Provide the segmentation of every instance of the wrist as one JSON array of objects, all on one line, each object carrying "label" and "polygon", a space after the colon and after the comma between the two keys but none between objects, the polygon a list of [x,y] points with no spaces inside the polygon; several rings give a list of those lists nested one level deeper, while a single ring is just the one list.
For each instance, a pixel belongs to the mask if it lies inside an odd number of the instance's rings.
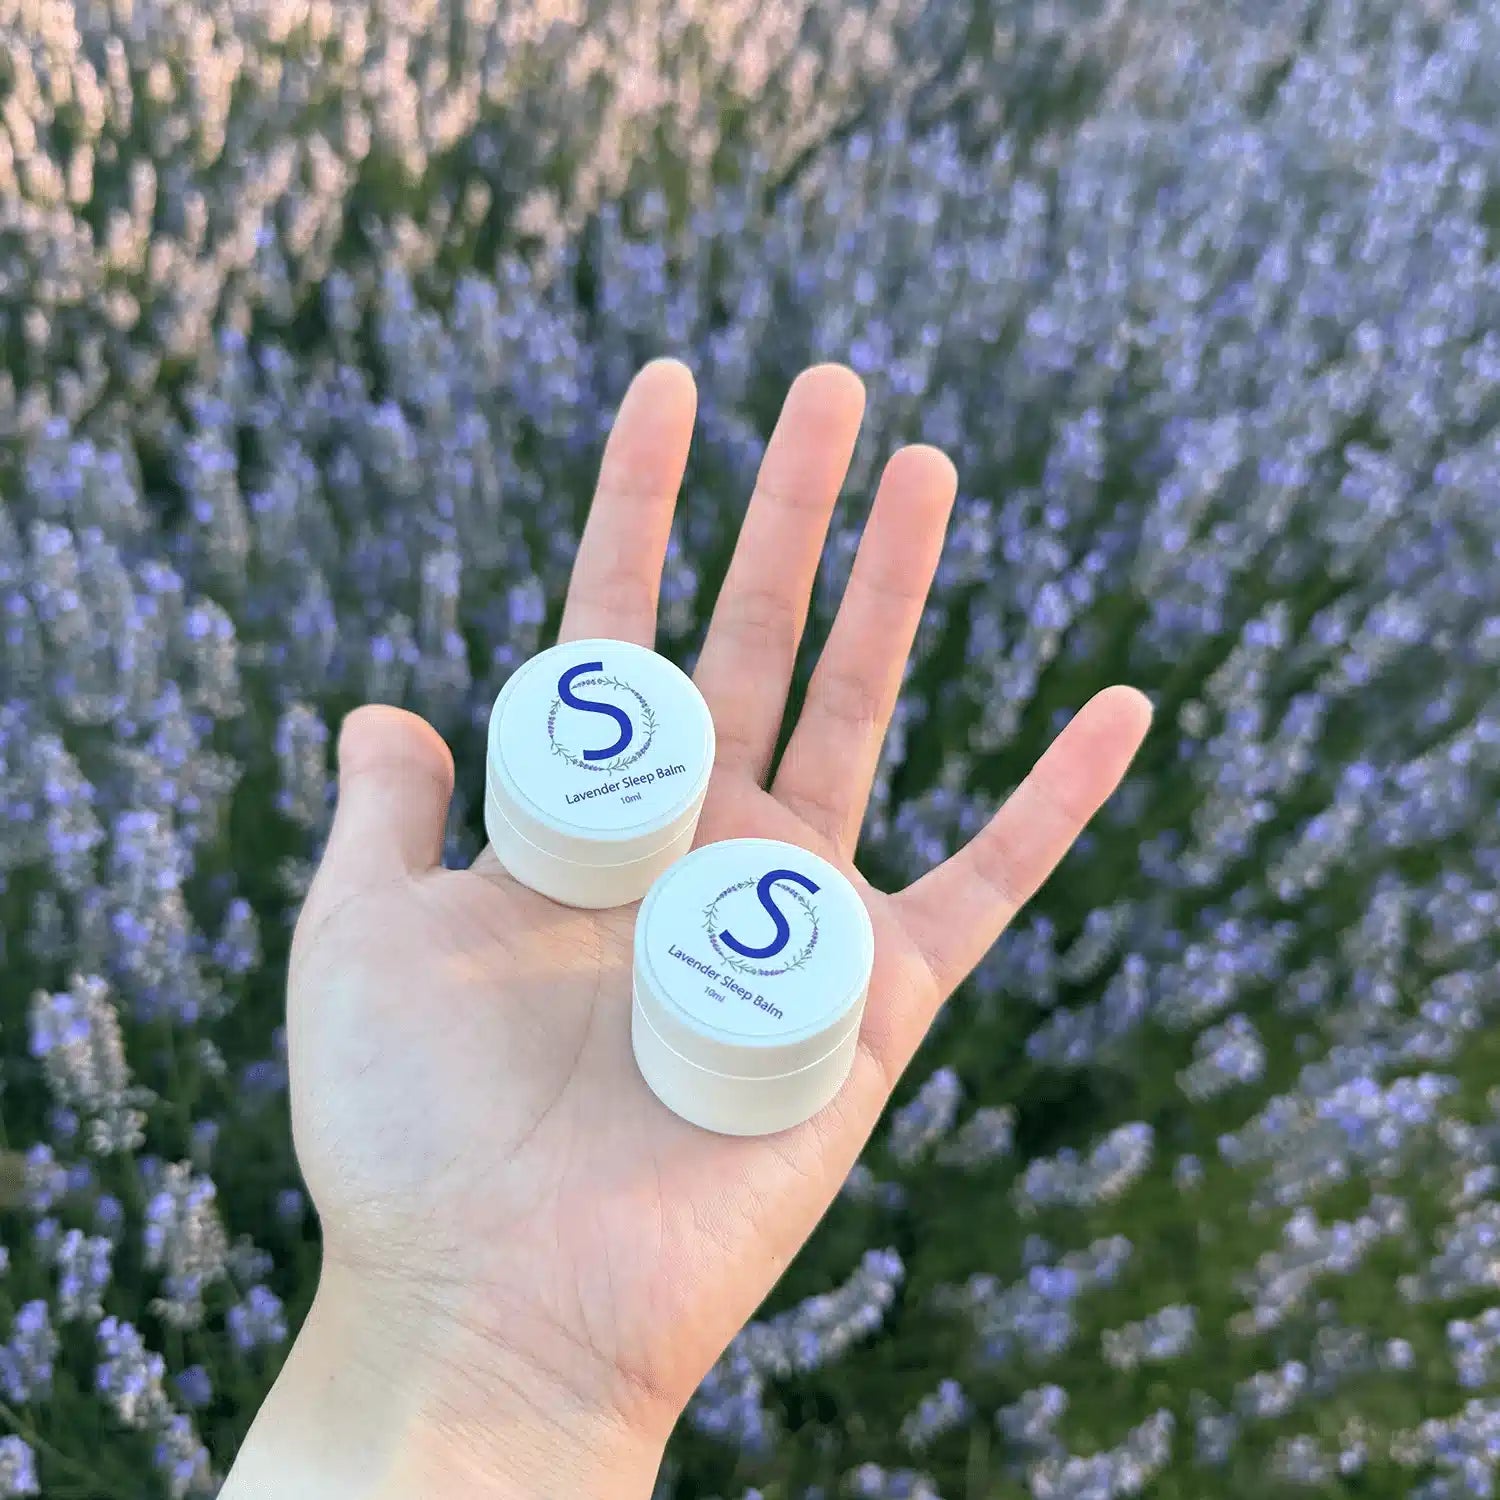
[{"label": "wrist", "polygon": [[651,1495],[667,1432],[643,1431],[609,1408],[590,1402],[457,1324],[419,1322],[387,1306],[341,1273],[326,1266],[315,1301],[229,1476],[222,1500],[409,1500],[550,1500],[555,1497],[645,1500]]}]

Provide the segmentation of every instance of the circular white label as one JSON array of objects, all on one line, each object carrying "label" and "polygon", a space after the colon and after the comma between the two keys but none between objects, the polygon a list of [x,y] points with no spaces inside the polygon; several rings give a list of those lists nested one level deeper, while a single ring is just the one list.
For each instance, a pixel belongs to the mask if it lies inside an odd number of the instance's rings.
[{"label": "circular white label", "polygon": [[497,745],[512,787],[549,821],[595,832],[616,832],[668,820],[680,812],[700,787],[712,729],[706,705],[691,681],[663,658],[631,643],[591,640],[552,648],[531,659],[512,681],[502,712]]},{"label": "circular white label", "polygon": [[661,879],[645,911],[644,950],[658,988],[696,1024],[745,1039],[771,1039],[833,1026],[863,994],[873,959],[873,936],[865,906],[848,879],[828,862],[793,845],[751,838],[701,846]]}]

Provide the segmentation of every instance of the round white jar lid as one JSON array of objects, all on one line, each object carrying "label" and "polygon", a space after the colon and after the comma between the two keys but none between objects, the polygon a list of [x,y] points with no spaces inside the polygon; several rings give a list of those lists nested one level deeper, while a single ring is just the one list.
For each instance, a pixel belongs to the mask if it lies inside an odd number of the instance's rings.
[{"label": "round white jar lid", "polygon": [[741,1078],[773,1078],[807,1068],[827,1057],[859,1024],[873,964],[874,934],[866,907],[850,881],[829,862],[795,845],[753,837],[703,845],[676,863],[654,883],[637,917],[634,946],[634,1001],[659,1038],[686,1061],[710,1073]]},{"label": "round white jar lid", "polygon": [[651,855],[697,819],[712,769],[715,744],[713,723],[707,706],[691,679],[666,658],[633,643],[596,638],[555,646],[530,659],[512,675],[496,698],[489,725],[487,787],[505,818],[524,838],[552,855],[585,865],[622,864]]}]

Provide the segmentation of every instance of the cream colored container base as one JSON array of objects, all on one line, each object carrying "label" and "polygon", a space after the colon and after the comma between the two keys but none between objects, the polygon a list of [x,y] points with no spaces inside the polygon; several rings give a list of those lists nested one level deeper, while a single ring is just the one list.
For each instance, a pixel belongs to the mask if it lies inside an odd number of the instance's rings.
[{"label": "cream colored container base", "polygon": [[835,1098],[852,1068],[859,1034],[858,1019],[830,1053],[796,1072],[770,1077],[735,1077],[699,1067],[671,1048],[656,1032],[636,1002],[632,1010],[632,1046],[641,1075],[658,1099],[682,1119],[705,1130],[725,1135],[750,1136],[775,1133],[797,1126],[817,1113]]},{"label": "cream colored container base", "polygon": [[694,1125],[726,1135],[759,1135],[790,1129],[828,1105],[843,1085],[853,1060],[873,962],[874,933],[862,898],[839,869],[801,847],[768,839],[737,839],[702,845],[671,866],[653,885],[636,918],[633,967],[632,1046],[642,1078],[667,1108]]},{"label": "cream colored container base", "polygon": [[633,643],[596,638],[553,647],[531,658],[511,675],[497,697],[489,721],[484,821],[498,860],[516,879],[559,903],[594,910],[641,901],[655,878],[690,849],[713,765],[714,730],[707,704],[689,678],[666,658]]},{"label": "cream colored container base", "polygon": [[486,794],[484,827],[500,864],[518,881],[561,904],[584,909],[606,909],[642,900],[655,879],[691,848],[696,824],[683,828],[670,842],[650,854],[619,865],[584,865],[546,852],[521,834],[501,811],[493,795]]}]

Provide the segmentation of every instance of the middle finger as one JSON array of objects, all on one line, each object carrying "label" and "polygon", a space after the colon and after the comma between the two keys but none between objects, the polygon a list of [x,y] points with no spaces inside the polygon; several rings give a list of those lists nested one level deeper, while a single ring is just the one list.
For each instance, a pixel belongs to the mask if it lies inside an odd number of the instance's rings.
[{"label": "middle finger", "polygon": [[853,453],[864,406],[863,384],[850,369],[827,363],[802,372],[792,384],[761,464],[754,491],[694,674],[714,717],[717,740],[716,767],[745,773],[762,782],[774,750],[827,527]]}]

